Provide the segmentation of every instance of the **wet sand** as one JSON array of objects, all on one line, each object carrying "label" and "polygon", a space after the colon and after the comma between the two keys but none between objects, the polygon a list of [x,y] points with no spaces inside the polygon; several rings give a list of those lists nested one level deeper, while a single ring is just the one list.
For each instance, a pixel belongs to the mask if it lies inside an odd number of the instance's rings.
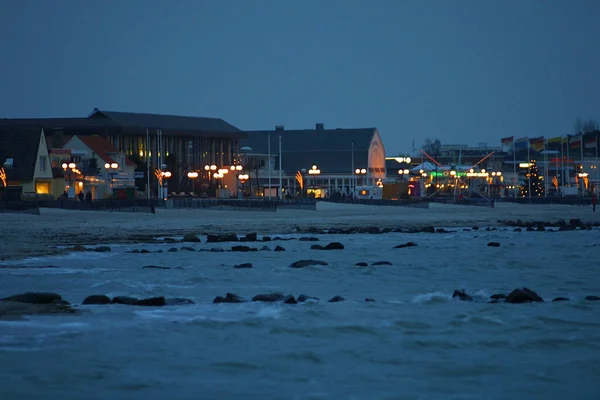
[{"label": "wet sand", "polygon": [[572,218],[579,218],[586,222],[600,222],[600,211],[593,213],[591,206],[543,205],[522,205],[506,203],[498,203],[495,208],[472,206],[433,204],[427,209],[403,207],[354,205],[319,202],[316,210],[286,209],[274,212],[254,211],[232,211],[208,209],[185,210],[157,209],[156,214],[123,212],[89,211],[75,211],[56,209],[40,209],[40,215],[4,213],[0,215],[0,260],[56,253],[62,251],[55,246],[88,245],[103,243],[146,242],[160,236],[181,236],[187,233],[202,234],[217,232],[233,232],[240,233],[257,232],[263,234],[290,233],[297,227],[304,229],[311,227],[330,228],[377,226],[383,228],[406,228],[430,225],[441,227],[499,226],[499,220],[545,221],[568,220]]}]

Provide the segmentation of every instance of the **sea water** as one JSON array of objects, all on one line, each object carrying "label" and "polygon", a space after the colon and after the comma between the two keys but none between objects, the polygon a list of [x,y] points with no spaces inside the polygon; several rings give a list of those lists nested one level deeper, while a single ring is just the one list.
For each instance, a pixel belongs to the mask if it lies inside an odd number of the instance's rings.
[{"label": "sea water", "polygon": [[[83,252],[10,262],[22,266],[54,265],[59,268],[0,268],[0,297],[27,291],[55,291],[75,305],[91,294],[176,297],[190,298],[197,304],[157,308],[116,305],[82,306],[80,315],[32,316],[22,320],[0,321],[0,399],[379,399],[591,399],[600,397],[600,303],[583,299],[589,295],[600,295],[600,230],[561,232],[467,231],[460,229],[444,234],[315,235],[319,242],[298,241],[302,235],[281,235],[294,240],[240,244],[258,247],[282,245],[287,251],[229,252],[198,251],[213,248],[231,249],[232,243],[170,243],[113,245],[110,253]],[[295,305],[276,303],[211,304],[214,297],[232,292],[248,299],[259,293],[303,294],[321,299]],[[537,291],[547,302],[530,304],[489,304],[488,296],[525,286]],[[299,259],[323,260],[329,265],[292,269],[288,266]],[[310,250],[311,245],[335,241],[343,242],[345,250]],[[464,302],[452,298],[453,289],[464,289],[482,302]],[[357,267],[356,262],[390,261],[392,266]],[[170,247],[192,247],[195,251],[166,252]],[[253,269],[233,269],[234,264],[252,262]],[[557,295],[571,298],[568,302],[550,302]],[[416,242],[416,247],[393,248],[408,241]],[[343,296],[344,302],[326,302],[335,295]],[[133,249],[147,249],[153,253],[131,254]],[[172,269],[141,269],[149,264]],[[487,247],[489,241],[500,241],[501,247]]]}]

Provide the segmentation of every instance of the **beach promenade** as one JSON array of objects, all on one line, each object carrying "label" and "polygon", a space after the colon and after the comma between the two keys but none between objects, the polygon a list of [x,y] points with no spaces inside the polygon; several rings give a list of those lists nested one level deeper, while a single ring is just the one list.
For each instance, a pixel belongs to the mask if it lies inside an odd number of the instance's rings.
[{"label": "beach promenade", "polygon": [[373,206],[318,202],[316,211],[300,210],[279,210],[275,212],[249,211],[223,211],[207,209],[184,210],[158,209],[156,214],[96,211],[72,211],[57,209],[40,209],[40,215],[0,213],[0,260],[55,253],[61,250],[55,247],[82,244],[137,242],[151,241],[153,237],[166,236],[182,236],[187,233],[202,234],[217,232],[280,234],[292,232],[298,227],[304,229],[311,227],[324,228],[365,227],[376,226],[382,228],[408,228],[432,225],[436,227],[500,226],[499,220],[546,221],[567,220],[577,218],[589,223],[600,222],[600,212],[592,212],[591,206],[541,205],[523,205],[508,203],[498,203],[495,208],[430,203],[429,209],[403,207]]}]

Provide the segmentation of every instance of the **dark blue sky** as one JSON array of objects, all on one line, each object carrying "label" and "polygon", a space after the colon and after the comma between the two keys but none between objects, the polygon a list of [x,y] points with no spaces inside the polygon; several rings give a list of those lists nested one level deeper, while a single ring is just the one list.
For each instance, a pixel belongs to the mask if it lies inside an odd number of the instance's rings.
[{"label": "dark blue sky", "polygon": [[270,0],[173,1],[143,0],[85,1],[54,0],[1,0],[0,5],[0,117],[85,116],[95,107],[111,110],[220,117],[243,129],[268,129],[280,124],[296,129],[314,127],[315,122],[324,122],[326,127],[379,127],[389,156],[411,150],[413,139],[418,148],[426,137],[439,137],[443,143],[476,144],[480,142],[497,145],[503,136],[554,136],[571,132],[575,117],[600,119],[600,0],[497,0],[405,0]]}]

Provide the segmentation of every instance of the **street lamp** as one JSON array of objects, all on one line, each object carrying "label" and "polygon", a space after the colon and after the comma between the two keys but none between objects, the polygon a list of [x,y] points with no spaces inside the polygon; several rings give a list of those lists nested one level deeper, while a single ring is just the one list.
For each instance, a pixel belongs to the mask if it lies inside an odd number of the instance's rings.
[{"label": "street lamp", "polygon": [[105,168],[108,172],[111,179],[111,186],[113,185],[114,181],[114,174],[119,167],[119,164],[115,162],[111,163],[106,162],[104,166]]},{"label": "street lamp", "polygon": [[[67,162],[65,162],[61,165],[66,175],[69,185],[69,192],[73,186],[72,183],[72,175],[73,173],[77,174],[81,173],[74,162],[65,163]],[[73,198],[75,197],[75,190],[73,187]],[[67,175],[67,171],[68,169],[68,173]]]},{"label": "street lamp", "polygon": [[363,186],[364,184],[364,176],[366,175],[367,171],[365,168],[356,168],[354,172],[355,172],[355,174],[359,176],[360,181]]},{"label": "street lamp", "polygon": [[194,192],[194,184],[196,177],[197,179],[199,175],[198,172],[194,171],[191,171],[187,173],[188,178],[191,179],[192,183],[192,195]]},{"label": "street lamp", "polygon": [[400,175],[403,182],[405,181],[404,177],[408,175],[411,172],[407,169],[399,169],[398,172],[399,176]]},{"label": "street lamp", "polygon": [[249,175],[247,174],[240,174],[239,173],[238,178],[242,186],[242,192],[245,196],[245,184],[248,179],[249,179]]},{"label": "street lamp", "polygon": [[313,191],[316,184],[316,176],[320,175],[321,173],[320,169],[318,169],[317,165],[313,165],[309,171],[308,170],[309,175],[313,176],[313,183],[312,181],[313,187]]}]

